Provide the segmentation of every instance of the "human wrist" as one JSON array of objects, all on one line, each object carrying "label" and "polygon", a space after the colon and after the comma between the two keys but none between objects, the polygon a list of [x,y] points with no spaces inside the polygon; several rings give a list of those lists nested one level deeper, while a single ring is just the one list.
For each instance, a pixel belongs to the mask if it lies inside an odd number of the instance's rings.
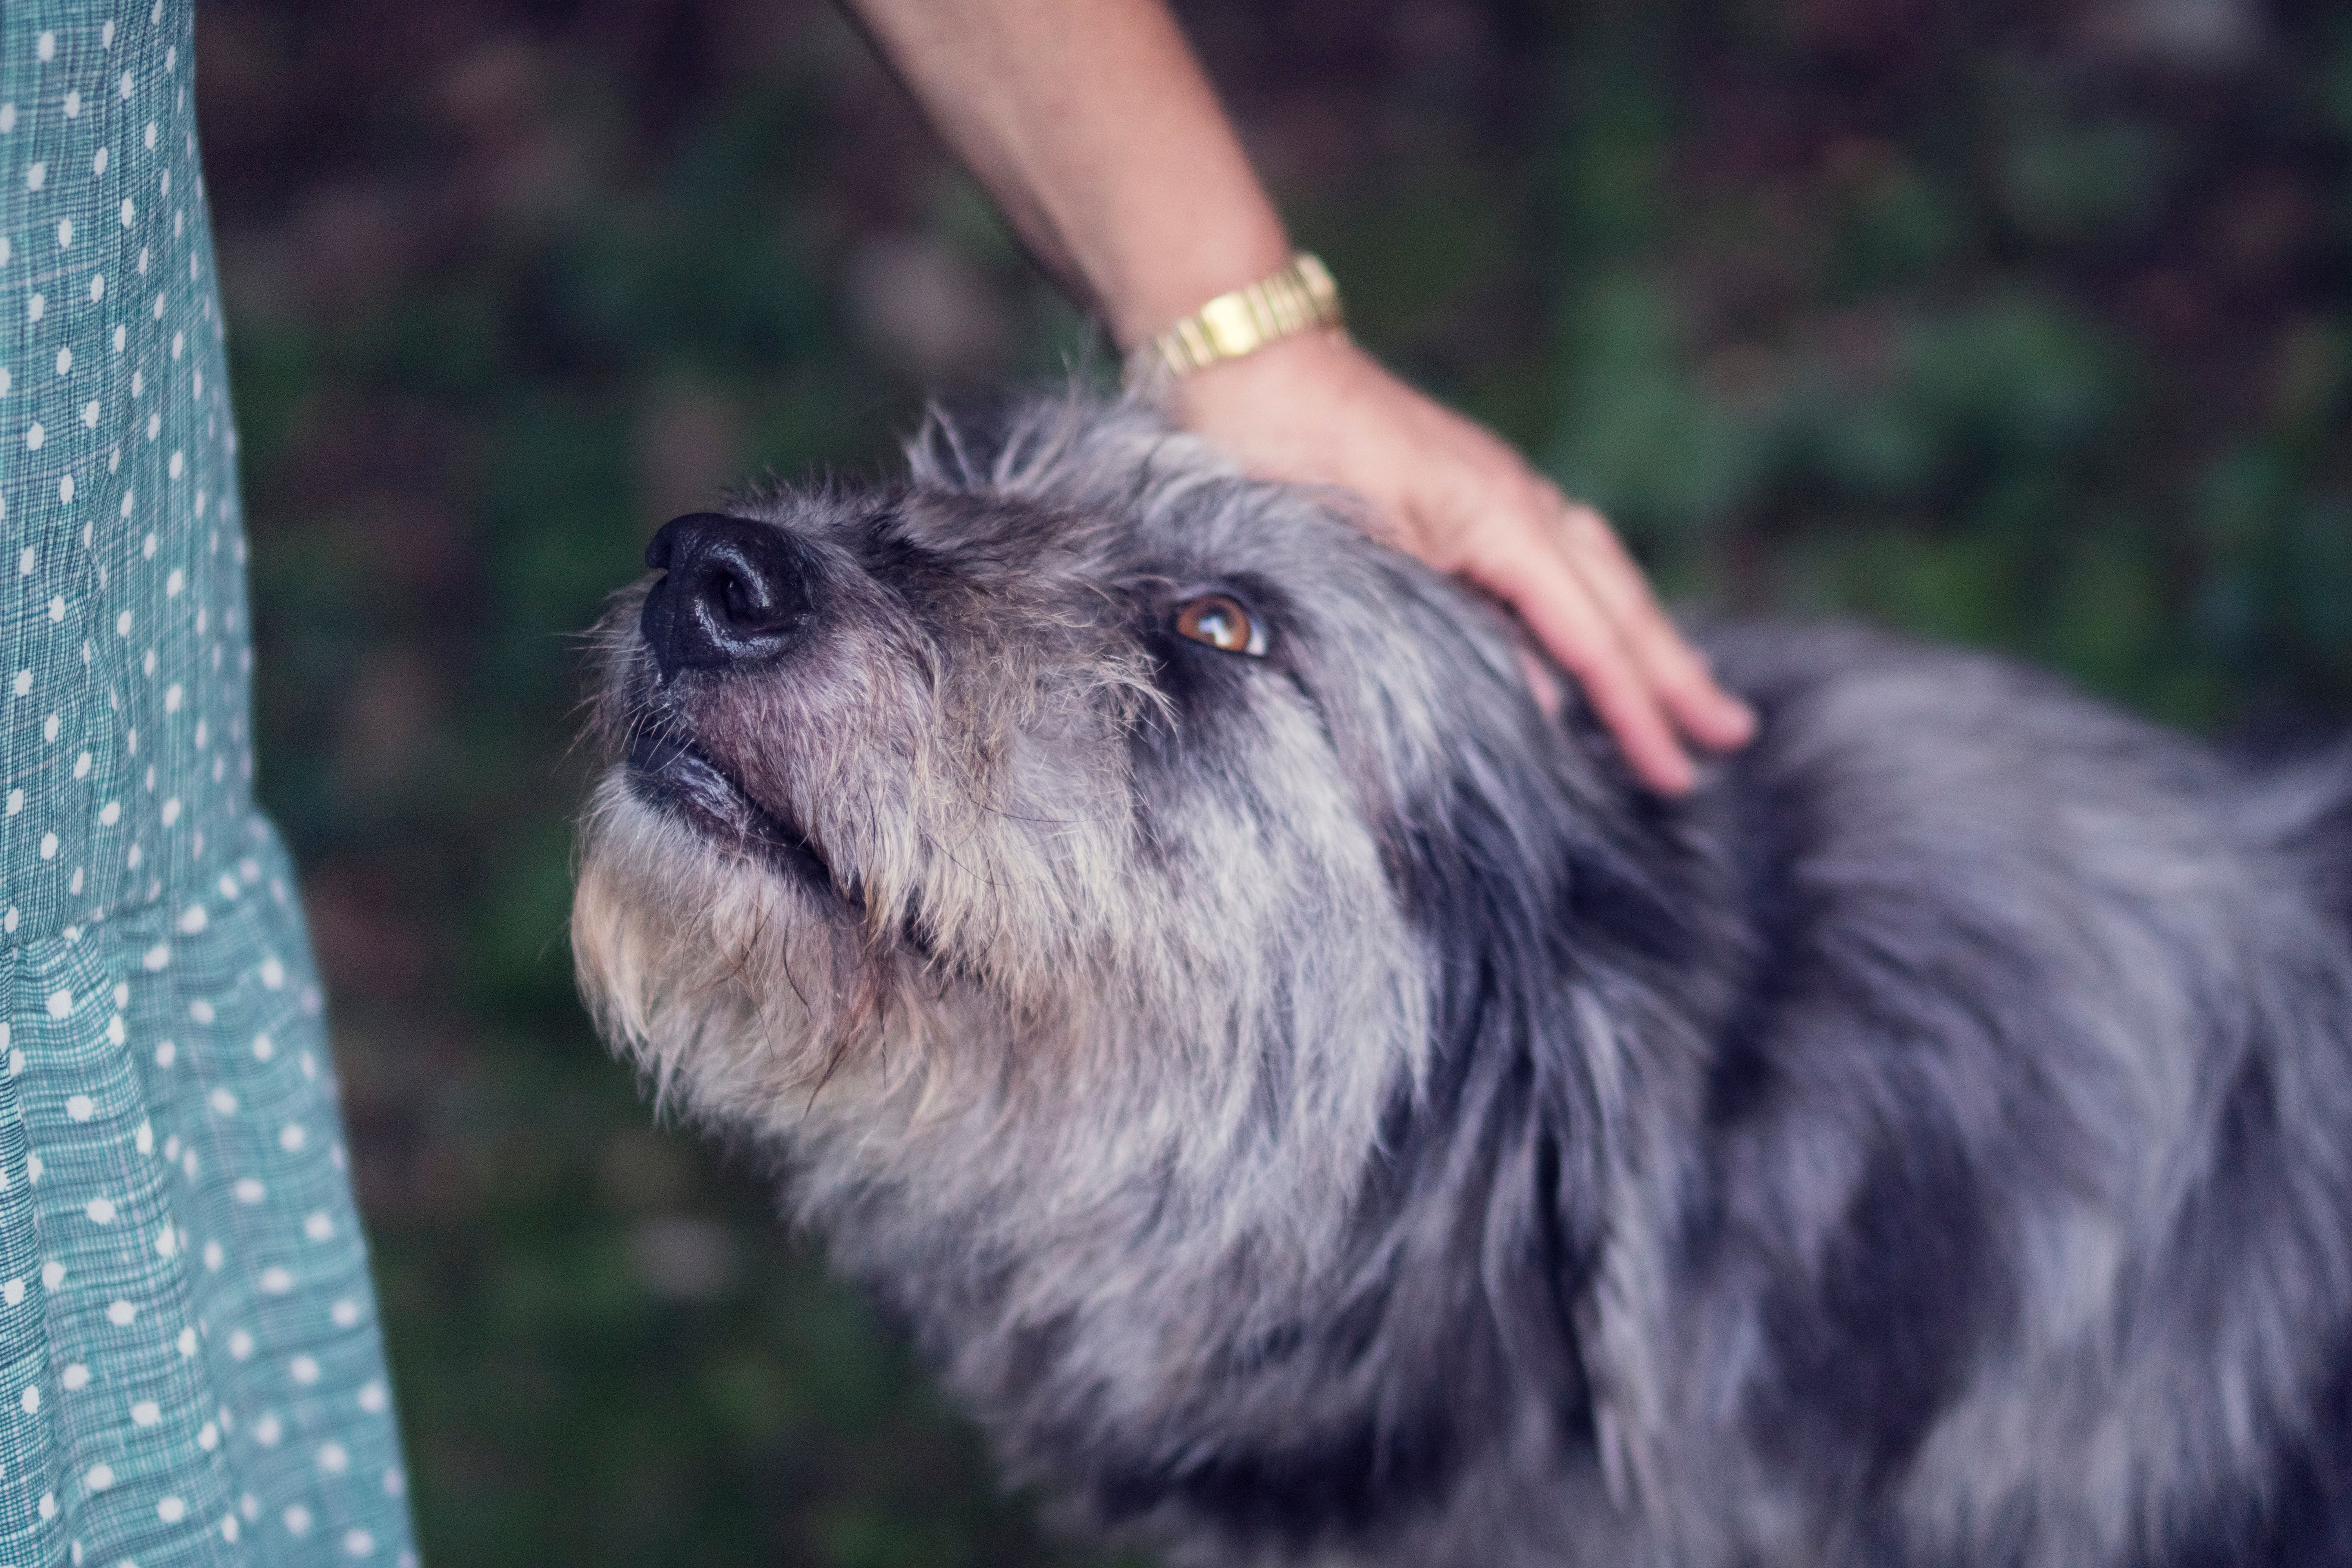
[{"label": "human wrist", "polygon": [[1279,220],[1269,212],[1246,221],[1171,229],[1163,214],[1153,214],[1163,222],[1137,226],[1137,242],[1085,268],[1106,326],[1122,353],[1132,352],[1216,297],[1254,284],[1287,266],[1295,251]]}]

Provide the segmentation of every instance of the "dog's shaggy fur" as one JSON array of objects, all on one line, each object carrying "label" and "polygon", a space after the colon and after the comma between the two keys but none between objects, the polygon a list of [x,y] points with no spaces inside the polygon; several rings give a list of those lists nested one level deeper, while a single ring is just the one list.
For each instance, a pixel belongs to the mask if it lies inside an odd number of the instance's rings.
[{"label": "dog's shaggy fur", "polygon": [[[2014,1568],[2352,1562],[2352,766],[2340,757],[2258,771],[2001,664],[1851,630],[1732,629],[1706,638],[1723,677],[1760,708],[1762,736],[1682,803],[1644,796],[1587,717],[1548,721],[1527,694],[1512,632],[1480,603],[1353,528],[1329,497],[1244,480],[1139,409],[1049,401],[926,432],[905,486],[748,496],[773,584],[710,577],[622,595],[600,638],[602,726],[617,759],[590,809],[574,930],[581,974],[603,1024],[674,1104],[787,1152],[793,1198],[845,1266],[905,1315],[1017,1474],[1186,1563],[2011,1565]],[[744,593],[788,598],[750,652],[666,658],[679,616],[742,613]],[[1177,636],[1176,606],[1212,591],[1239,600],[1269,635],[1262,658]]]}]

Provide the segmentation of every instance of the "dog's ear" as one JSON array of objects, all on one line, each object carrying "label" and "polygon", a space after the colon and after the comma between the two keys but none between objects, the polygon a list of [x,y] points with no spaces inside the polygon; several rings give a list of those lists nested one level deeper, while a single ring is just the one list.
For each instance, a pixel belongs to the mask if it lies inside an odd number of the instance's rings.
[{"label": "dog's ear", "polygon": [[1525,639],[1496,610],[1408,562],[1388,564],[1396,580],[1365,599],[1398,622],[1385,640],[1393,654],[1376,673],[1325,680],[1324,717],[1343,771],[1380,845],[1390,882],[1406,917],[1426,933],[1439,955],[1439,1025],[1466,1037],[1489,1023],[1496,998],[1534,999],[1603,952],[1621,964],[1670,972],[1685,960],[1705,912],[1691,902],[1692,847],[1649,818],[1674,809],[1641,791],[1583,703],[1570,690],[1562,714],[1546,713],[1521,672]]},{"label": "dog's ear", "polygon": [[915,481],[958,490],[992,487],[998,466],[1033,400],[1000,393],[992,395],[974,394],[933,403],[927,407],[924,422],[907,449]]},{"label": "dog's ear", "polygon": [[1106,406],[1074,387],[1066,396],[1044,398],[1008,392],[971,395],[929,405],[924,423],[907,450],[912,478],[917,483],[960,490],[984,489],[1017,493],[1043,490],[1066,479],[1066,458],[1103,424]]},{"label": "dog's ear", "polygon": [[1517,680],[1505,629],[1486,608],[1410,563],[1382,553],[1359,563],[1380,582],[1340,584],[1302,611],[1328,624],[1309,641],[1318,656],[1335,649],[1349,667],[1307,670],[1335,752],[1363,819],[1378,838],[1389,880],[1407,917],[1470,966],[1541,964],[1542,936],[1561,900],[1558,884],[1577,857],[1581,817],[1543,719]]}]

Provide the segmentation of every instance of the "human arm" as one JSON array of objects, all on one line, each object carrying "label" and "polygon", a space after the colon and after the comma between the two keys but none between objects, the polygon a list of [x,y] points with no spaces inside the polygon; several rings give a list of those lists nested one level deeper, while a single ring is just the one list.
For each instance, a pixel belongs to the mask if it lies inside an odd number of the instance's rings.
[{"label": "human arm", "polygon": [[[1026,246],[1074,296],[1097,310],[1122,348],[1133,348],[1215,296],[1276,272],[1291,257],[1289,237],[1182,37],[1161,0],[847,0],[954,148],[1000,203]],[[1754,722],[1665,618],[1643,577],[1598,513],[1568,501],[1496,436],[1405,385],[1338,332],[1305,333],[1180,379],[1170,395],[1174,416],[1265,477],[1344,486],[1364,496],[1395,542],[1439,569],[1459,574],[1510,605],[1584,691],[1644,781],[1669,794],[1688,788],[1695,775],[1683,739],[1718,748],[1742,743]]]}]

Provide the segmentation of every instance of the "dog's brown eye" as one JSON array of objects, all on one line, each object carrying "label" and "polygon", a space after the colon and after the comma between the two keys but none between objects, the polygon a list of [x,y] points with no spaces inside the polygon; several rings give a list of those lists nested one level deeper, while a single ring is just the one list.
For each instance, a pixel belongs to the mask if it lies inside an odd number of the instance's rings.
[{"label": "dog's brown eye", "polygon": [[1219,595],[1209,595],[1189,601],[1179,609],[1174,626],[1180,635],[1225,652],[1262,658],[1266,649],[1265,633],[1236,600]]}]

